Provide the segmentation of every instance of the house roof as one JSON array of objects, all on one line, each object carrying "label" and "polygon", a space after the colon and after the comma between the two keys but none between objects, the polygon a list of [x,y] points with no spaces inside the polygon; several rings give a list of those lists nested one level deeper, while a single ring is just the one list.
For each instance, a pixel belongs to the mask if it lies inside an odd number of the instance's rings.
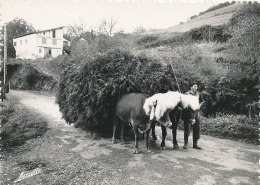
[{"label": "house roof", "polygon": [[63,37],[63,41],[66,41],[70,43],[70,41],[64,38]]},{"label": "house roof", "polygon": [[45,32],[55,30],[61,29],[65,26],[61,26],[61,27],[54,28],[40,31],[37,31],[29,33],[23,34],[12,38],[14,39],[25,36],[29,35],[34,34]]}]

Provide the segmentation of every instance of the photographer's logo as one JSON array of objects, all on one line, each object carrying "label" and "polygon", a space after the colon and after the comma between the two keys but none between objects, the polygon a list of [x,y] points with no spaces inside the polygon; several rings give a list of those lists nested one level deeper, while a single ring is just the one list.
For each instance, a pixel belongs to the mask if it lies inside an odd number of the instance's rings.
[{"label": "photographer's logo", "polygon": [[22,172],[17,180],[13,182],[15,183],[27,178],[31,177],[38,174],[42,172],[43,171],[39,168],[37,168],[31,171],[26,172]]}]

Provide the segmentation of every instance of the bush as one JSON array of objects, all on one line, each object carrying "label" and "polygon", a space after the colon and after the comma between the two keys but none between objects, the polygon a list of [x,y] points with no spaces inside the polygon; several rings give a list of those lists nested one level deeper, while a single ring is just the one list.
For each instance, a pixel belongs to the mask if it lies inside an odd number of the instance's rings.
[{"label": "bush", "polygon": [[25,143],[26,140],[40,136],[44,135],[44,134],[47,130],[47,125],[46,121],[42,119],[42,118],[35,114],[30,113],[25,109],[14,105],[14,102],[5,101],[4,103],[0,105],[0,113],[1,127],[2,125],[0,137],[1,135],[1,142],[4,149],[7,149],[13,146],[21,145],[21,144]]},{"label": "bush", "polygon": [[210,135],[219,137],[224,138],[243,141],[245,142],[257,144],[258,142],[258,124],[257,119],[252,119],[252,120],[248,118],[244,115],[227,115],[221,114],[217,116],[215,117],[217,118],[208,118],[202,117],[201,122],[202,120],[201,129],[202,134]]},{"label": "bush", "polygon": [[228,32],[228,27],[226,26],[214,26],[206,25],[201,27],[192,29],[186,33],[190,36],[193,41],[207,41],[222,42],[226,42],[229,38],[230,40],[231,36]]},{"label": "bush", "polygon": [[218,84],[217,89],[216,96],[218,104],[217,105],[217,111],[232,114],[230,113],[243,114],[248,114],[248,108],[245,106],[249,103],[251,103],[258,100],[258,90],[254,87],[258,82],[258,75],[252,75],[254,76],[246,75],[241,75],[244,74],[238,71],[240,70],[235,68],[235,69],[228,72],[226,76],[225,80]]},{"label": "bush", "polygon": [[158,40],[159,37],[154,35],[146,35],[148,36],[144,36],[138,40],[137,39],[137,44],[140,45],[146,44],[150,42],[154,42],[154,41]]}]

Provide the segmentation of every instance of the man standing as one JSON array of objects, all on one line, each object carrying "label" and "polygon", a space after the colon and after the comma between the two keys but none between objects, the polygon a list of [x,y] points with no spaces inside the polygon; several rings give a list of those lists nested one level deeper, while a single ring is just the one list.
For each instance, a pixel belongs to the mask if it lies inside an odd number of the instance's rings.
[{"label": "man standing", "polygon": [[[190,115],[190,112],[187,110],[183,110],[183,114],[182,115],[184,123],[184,147],[182,148],[187,149],[188,147],[188,138],[190,134],[190,128],[191,120],[189,119]],[[198,146],[198,141],[200,138],[200,115],[198,111],[195,116],[195,122],[193,125],[193,148],[197,149],[201,149],[202,148]],[[197,83],[192,83],[191,90],[185,93],[190,95],[197,96],[199,99],[200,104],[203,100],[201,95],[198,91],[198,87]]]}]

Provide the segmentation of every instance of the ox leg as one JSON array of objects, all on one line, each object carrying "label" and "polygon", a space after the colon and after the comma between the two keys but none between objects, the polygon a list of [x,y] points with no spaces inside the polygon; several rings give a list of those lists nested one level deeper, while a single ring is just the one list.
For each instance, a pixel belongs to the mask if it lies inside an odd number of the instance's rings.
[{"label": "ox leg", "polygon": [[114,117],[113,126],[113,133],[112,140],[112,144],[115,144],[116,140],[115,136],[116,130],[118,124],[118,120],[115,118]]},{"label": "ox leg", "polygon": [[153,125],[151,125],[152,133],[152,138],[154,142],[155,140],[156,142],[157,138],[155,134],[155,126],[156,122],[153,121],[151,124]]},{"label": "ox leg", "polygon": [[179,124],[182,113],[181,110],[178,109],[174,117],[175,118],[173,122],[173,127],[172,131],[173,139],[173,147],[174,149],[178,149],[179,148],[177,140],[177,132],[178,124]]},{"label": "ox leg", "polygon": [[121,142],[122,142],[126,141],[124,139],[124,132],[125,124],[121,124]]},{"label": "ox leg", "polygon": [[149,129],[145,134],[145,141],[147,152],[151,152],[149,148],[148,142],[150,131]]},{"label": "ox leg", "polygon": [[178,149],[179,148],[177,140],[177,131],[178,123],[174,123],[173,129],[172,129],[173,143],[173,147],[174,149]]},{"label": "ox leg", "polygon": [[183,149],[188,149],[188,138],[190,134],[190,125],[189,121],[185,120],[184,123],[184,144]]},{"label": "ox leg", "polygon": [[134,129],[135,140],[135,144],[133,152],[134,154],[138,154],[139,153],[138,148],[138,143],[139,137],[138,133],[137,124],[131,124],[135,126],[133,127]]},{"label": "ox leg", "polygon": [[164,150],[165,148],[165,139],[167,134],[166,127],[162,125],[161,124],[162,136],[161,149]]}]

